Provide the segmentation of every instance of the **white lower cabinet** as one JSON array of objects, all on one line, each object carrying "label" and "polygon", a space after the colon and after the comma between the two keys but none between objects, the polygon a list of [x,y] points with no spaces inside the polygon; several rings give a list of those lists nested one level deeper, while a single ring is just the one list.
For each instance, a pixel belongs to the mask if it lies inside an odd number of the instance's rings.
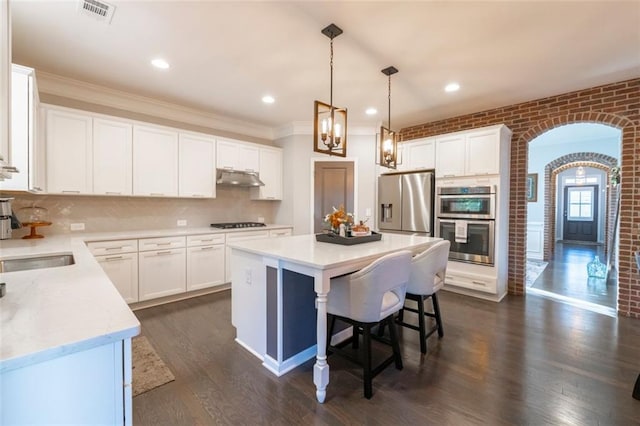
[{"label": "white lower cabinet", "polygon": [[[143,301],[181,293],[186,291],[186,260],[185,237],[169,237],[140,240],[139,249],[157,247],[149,251],[139,251],[139,301]],[[183,248],[168,248],[156,249],[160,247],[174,247],[179,245]]]},{"label": "white lower cabinet", "polygon": [[186,290],[191,291],[220,285],[225,283],[225,234],[213,234],[207,235],[187,236],[187,249]]},{"label": "white lower cabinet", "polygon": [[115,286],[123,298],[128,303],[133,303],[138,301],[138,253],[128,253],[122,254],[102,256],[96,256],[96,259],[109,278]]},{"label": "white lower cabinet", "polygon": [[56,358],[6,372],[0,373],[0,380],[3,389],[11,392],[2,392],[2,410],[0,410],[0,425],[31,425],[72,424],[132,425],[131,338],[121,340],[82,351],[70,353]]},{"label": "white lower cabinet", "polygon": [[87,246],[109,278],[127,303],[133,303],[138,301],[138,241],[134,239],[130,240],[121,240],[107,241],[89,242]]}]

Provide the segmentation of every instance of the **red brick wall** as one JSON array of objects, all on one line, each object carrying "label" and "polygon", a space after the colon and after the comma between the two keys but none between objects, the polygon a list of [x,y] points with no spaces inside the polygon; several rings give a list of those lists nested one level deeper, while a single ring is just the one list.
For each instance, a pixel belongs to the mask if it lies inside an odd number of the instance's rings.
[{"label": "red brick wall", "polygon": [[406,140],[503,123],[513,131],[511,147],[510,222],[509,272],[508,283],[509,294],[523,296],[526,258],[526,225],[527,221],[526,182],[528,158],[528,143],[539,135],[550,129],[567,124],[583,122],[600,123],[619,128],[622,132],[622,146],[620,195],[621,199],[618,281],[618,311],[621,315],[640,318],[640,274],[635,263],[634,252],[640,250],[640,82],[639,78],[481,112],[423,124],[403,129],[401,133],[402,140]]}]

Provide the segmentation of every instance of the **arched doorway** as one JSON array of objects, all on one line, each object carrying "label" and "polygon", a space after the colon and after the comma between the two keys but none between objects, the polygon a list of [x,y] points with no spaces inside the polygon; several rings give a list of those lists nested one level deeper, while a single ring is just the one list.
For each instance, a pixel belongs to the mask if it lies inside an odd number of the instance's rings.
[{"label": "arched doorway", "polygon": [[[586,112],[551,118],[538,122],[513,141],[512,158],[512,175],[510,227],[514,242],[517,235],[526,235],[527,217],[527,178],[528,146],[531,141],[548,130],[567,124],[582,123],[597,123],[612,126],[622,131],[621,152],[636,152],[634,146],[636,142],[636,127],[632,121],[624,117],[602,112]],[[637,234],[635,229],[633,216],[634,202],[633,196],[625,197],[621,194],[619,227],[620,239],[618,259],[620,259],[619,276],[619,287],[629,289],[636,288],[637,280],[631,273],[635,273],[635,266],[631,264],[634,257],[633,249],[638,245],[633,239]],[[510,294],[525,294],[526,251],[518,244],[513,244],[510,250],[511,259],[510,264],[509,289]],[[634,185],[633,180],[634,168],[637,161],[635,155],[622,155],[621,160],[621,177],[619,193],[625,195],[625,187],[629,194],[633,193]],[[631,291],[618,292],[618,312],[629,317],[633,314]],[[625,173],[629,178],[624,179]]]}]

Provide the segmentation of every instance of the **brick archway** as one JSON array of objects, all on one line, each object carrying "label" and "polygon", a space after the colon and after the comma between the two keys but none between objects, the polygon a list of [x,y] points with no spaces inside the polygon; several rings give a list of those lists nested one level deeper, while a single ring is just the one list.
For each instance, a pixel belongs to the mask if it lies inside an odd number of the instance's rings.
[{"label": "brick archway", "polygon": [[402,140],[404,141],[504,123],[512,130],[510,157],[510,175],[508,291],[509,295],[524,295],[525,285],[526,255],[528,143],[543,132],[562,125],[587,122],[612,126],[622,131],[621,180],[618,191],[620,195],[620,212],[618,254],[618,314],[640,319],[640,275],[636,266],[634,252],[640,249],[640,158],[640,77],[629,80],[617,82],[478,112],[415,125],[402,129]]},{"label": "brick archway", "polygon": [[[520,170],[512,171],[512,196],[515,190],[520,196],[512,198],[511,202],[512,212],[520,210],[524,213],[524,220],[520,220],[512,213],[509,218],[516,221],[509,227],[518,234],[526,236],[526,178],[528,159],[528,144],[538,136],[554,128],[564,125],[582,123],[592,123],[608,125],[621,130],[621,152],[623,153],[621,161],[621,180],[618,192],[623,195],[627,189],[629,193],[633,193],[634,157],[623,155],[628,151],[634,152],[634,142],[637,138],[635,124],[627,118],[613,114],[598,112],[585,112],[572,114],[541,121],[523,133],[516,142],[516,147],[524,147],[524,167]],[[633,215],[634,201],[633,197],[621,197],[619,258],[621,260],[618,275],[619,286],[618,291],[618,310],[629,317],[632,303],[630,287],[633,270],[630,260],[634,259],[633,249],[634,243]],[[513,263],[522,267],[515,267],[513,272],[515,276],[510,276],[509,285],[509,291],[513,294],[524,294],[524,282],[526,259],[526,250],[519,252],[510,251],[516,258]],[[545,237],[545,253],[547,249],[548,239]],[[556,170],[564,170],[561,166]]]},{"label": "brick archway", "polygon": [[[618,166],[618,160],[612,156],[591,152],[576,152],[559,157],[550,162],[545,166],[544,187],[544,236],[543,259],[548,261],[555,249],[556,209],[557,189],[556,182],[557,175],[566,170],[577,167],[590,167],[604,171],[608,175],[612,167]],[[607,189],[605,212],[605,255],[609,251],[612,242],[611,238],[613,229],[618,198],[618,186],[607,185]]]}]

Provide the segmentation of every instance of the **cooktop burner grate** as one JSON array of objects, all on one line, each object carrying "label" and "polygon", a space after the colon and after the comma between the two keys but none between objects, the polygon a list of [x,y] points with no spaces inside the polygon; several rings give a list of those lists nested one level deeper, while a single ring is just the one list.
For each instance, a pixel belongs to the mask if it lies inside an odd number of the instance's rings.
[{"label": "cooktop burner grate", "polygon": [[211,224],[211,227],[223,229],[247,228],[260,227],[267,226],[263,223],[259,222],[237,222],[233,223],[215,223]]}]

